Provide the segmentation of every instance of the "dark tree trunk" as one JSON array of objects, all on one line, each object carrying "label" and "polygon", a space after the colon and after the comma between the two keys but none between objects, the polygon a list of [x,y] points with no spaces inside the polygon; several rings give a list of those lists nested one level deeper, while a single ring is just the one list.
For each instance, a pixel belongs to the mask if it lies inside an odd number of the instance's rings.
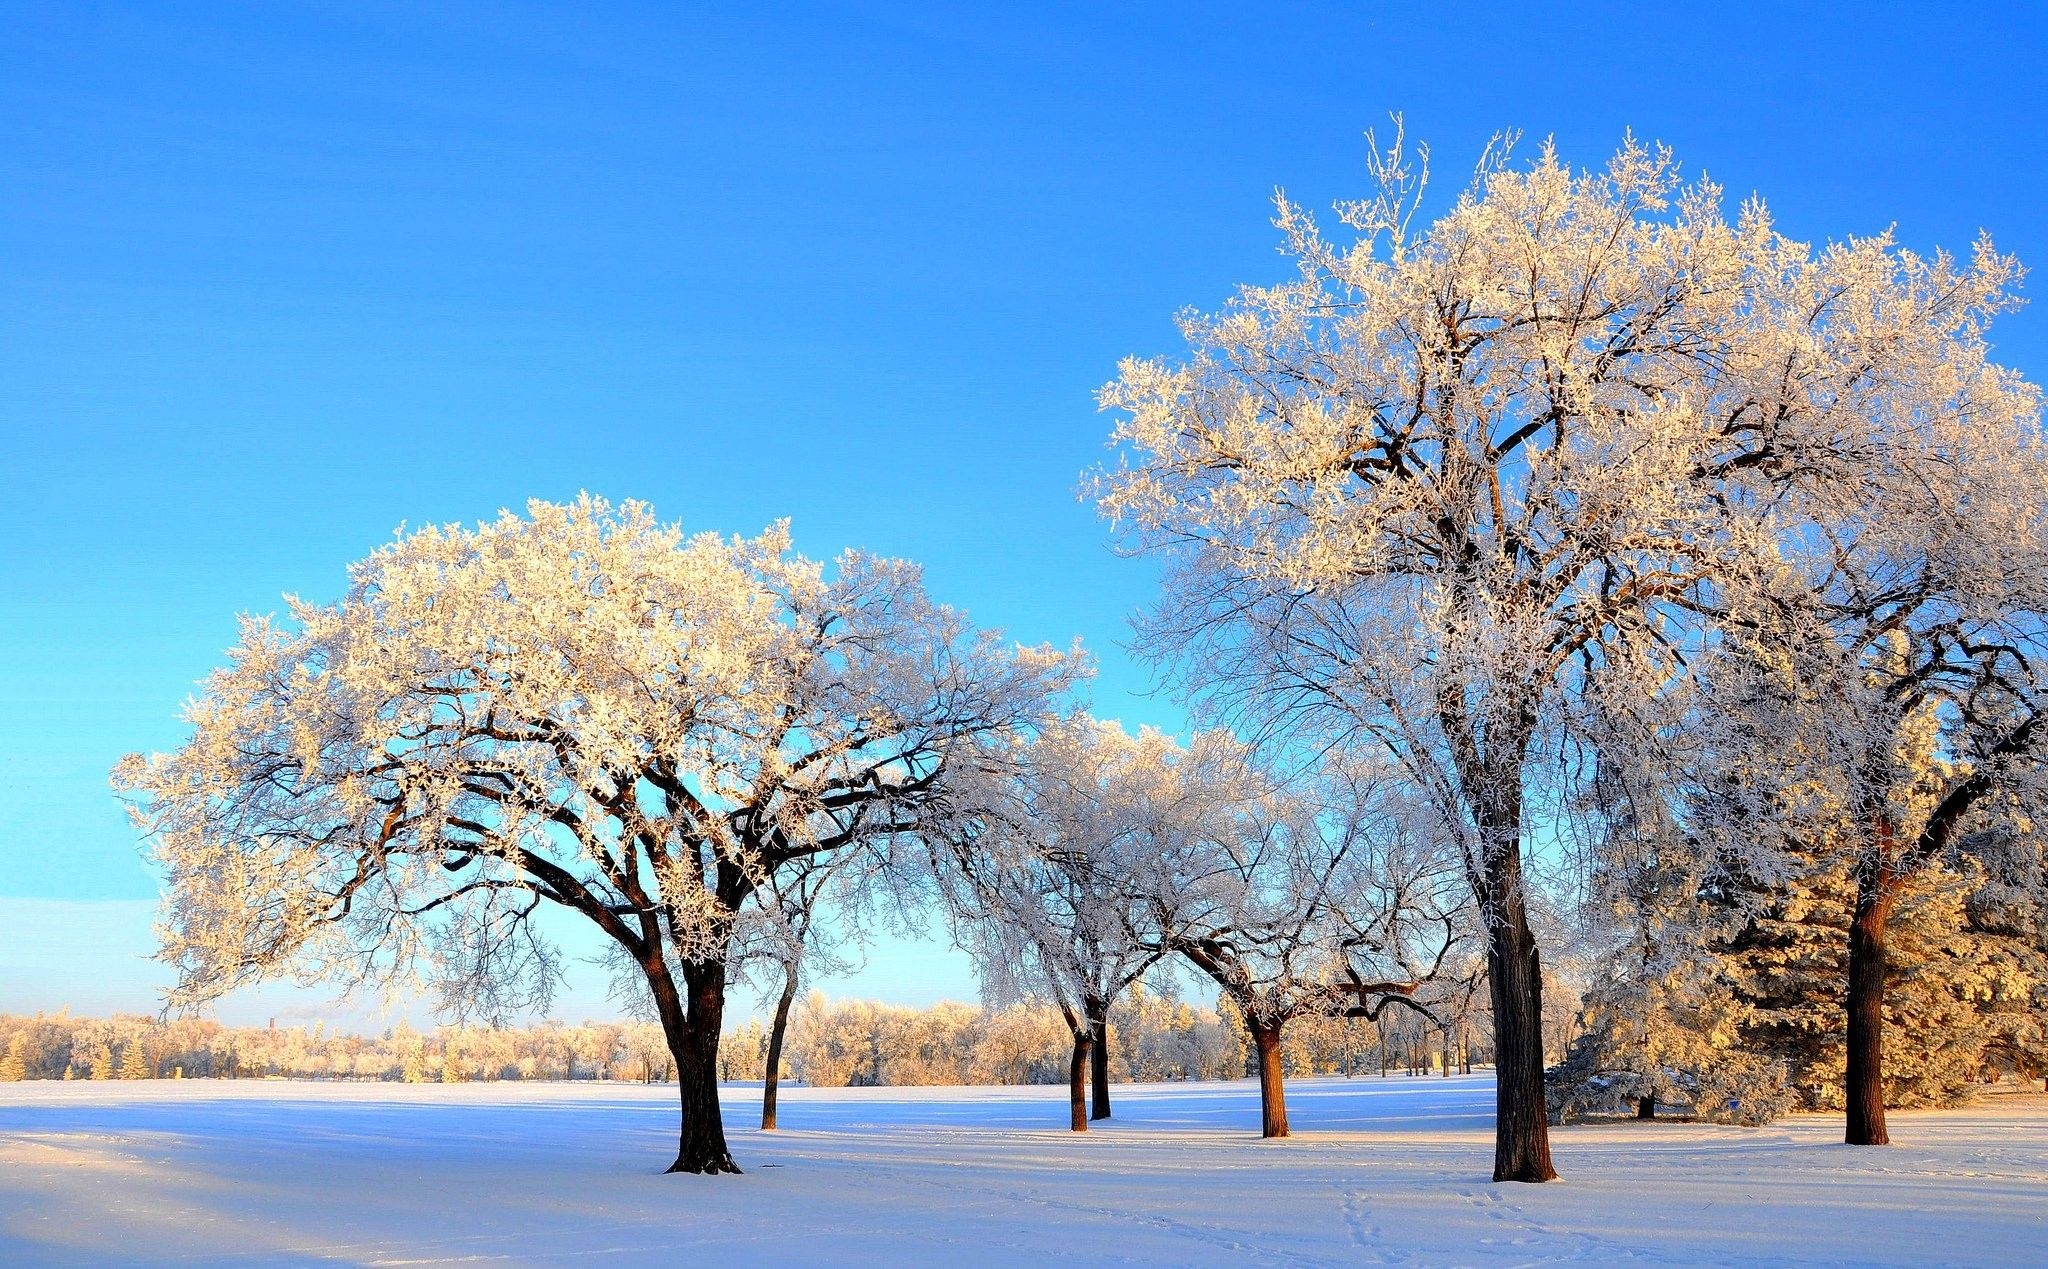
[{"label": "dark tree trunk", "polygon": [[1518,804],[1481,829],[1490,846],[1478,895],[1487,930],[1489,984],[1494,1021],[1497,1077],[1495,1181],[1544,1182],[1557,1178],[1550,1154],[1544,1084],[1543,1024],[1540,957],[1527,917],[1519,839],[1520,814]]},{"label": "dark tree trunk", "polygon": [[1847,1028],[1845,1088],[1847,1145],[1889,1145],[1885,1113],[1883,1070],[1883,1013],[1889,918],[1898,890],[1887,869],[1871,869],[1872,876],[1859,880],[1856,910],[1850,927],[1846,999]]},{"label": "dark tree trunk", "polygon": [[1636,1118],[1640,1120],[1653,1120],[1655,1116],[1655,1110],[1656,1100],[1654,1095],[1644,1095],[1638,1099]]},{"label": "dark tree trunk", "polygon": [[786,969],[784,986],[778,1000],[769,1036],[764,1067],[761,1128],[764,1132],[777,1130],[778,1095],[781,1058],[788,1019],[797,988],[797,975],[794,967]]},{"label": "dark tree trunk", "polygon": [[1267,1024],[1256,1022],[1247,1014],[1246,1024],[1254,1043],[1260,1083],[1263,1139],[1290,1136],[1285,1101],[1284,1074],[1281,1056],[1282,1023]]},{"label": "dark tree trunk", "polygon": [[1092,1032],[1085,1023],[1073,1029],[1073,1046],[1069,1080],[1071,1131],[1085,1133],[1088,1129],[1087,1096],[1087,1083],[1094,1044]]},{"label": "dark tree trunk", "polygon": [[647,972],[667,1040],[676,1063],[681,1115],[678,1156],[668,1171],[699,1174],[740,1173],[725,1140],[718,1094],[718,1056],[725,988],[725,968],[722,962],[684,962],[682,970],[687,997],[687,1010],[657,953]]},{"label": "dark tree trunk", "polygon": [[1100,1000],[1088,1000],[1085,1007],[1085,1014],[1092,1038],[1091,1066],[1092,1100],[1091,1120],[1102,1120],[1112,1117],[1109,1088],[1109,1058],[1107,1028],[1108,1002]]}]

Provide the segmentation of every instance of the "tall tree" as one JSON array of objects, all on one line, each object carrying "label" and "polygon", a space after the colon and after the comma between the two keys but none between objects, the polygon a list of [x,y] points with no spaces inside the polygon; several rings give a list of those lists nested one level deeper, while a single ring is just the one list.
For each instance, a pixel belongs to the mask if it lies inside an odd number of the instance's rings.
[{"label": "tall tree", "polygon": [[1881,237],[1815,252],[1776,233],[1760,203],[1727,221],[1715,186],[1680,183],[1669,153],[1628,142],[1601,173],[1571,173],[1548,147],[1524,170],[1492,160],[1436,224],[1410,234],[1424,183],[1397,142],[1372,160],[1379,191],[1338,211],[1358,239],[1336,245],[1284,197],[1278,214],[1299,278],[1245,290],[1223,313],[1182,319],[1191,354],[1178,364],[1130,360],[1103,394],[1128,461],[1103,479],[1102,502],[1137,546],[1169,555],[1166,598],[1145,624],[1145,640],[1207,707],[1240,715],[1267,736],[1374,737],[1404,766],[1461,840],[1466,875],[1485,920],[1498,1073],[1495,1179],[1539,1182],[1554,1177],[1543,1110],[1542,966],[1529,918],[1524,850],[1552,802],[1531,802],[1546,732],[1588,687],[1657,692],[1705,624],[1726,618],[1723,583],[1769,562],[1786,498],[1861,478],[1916,412],[1958,419],[1990,406],[1992,378],[1939,373],[1945,355],[1982,368],[1974,334],[2011,277],[2010,263],[1983,248],[1968,269],[1914,259]]},{"label": "tall tree", "polygon": [[[1708,722],[1720,730],[1696,805],[1701,832],[1744,873],[1796,877],[1805,909],[1827,904],[1829,874],[1847,873],[1846,950],[1837,994],[1846,1008],[1845,1139],[1851,1145],[1887,1144],[1884,1025],[1890,948],[1901,903],[1943,873],[1987,873],[2004,890],[2041,896],[2041,847],[2034,835],[1979,831],[2002,817],[2036,815],[2043,808],[2048,638],[2048,537],[2042,527],[2048,479],[2030,441],[1975,474],[1998,489],[1956,487],[1984,457],[1968,453],[1999,427],[1976,416],[1968,444],[1946,450],[1921,473],[1922,501],[1891,500],[1880,517],[1831,524],[1780,588],[1771,616],[1729,639],[1723,658],[1736,684],[1713,695]],[[1960,930],[1963,918],[1958,900],[1950,922]]]},{"label": "tall tree", "polygon": [[291,620],[244,619],[240,644],[188,709],[192,737],[173,753],[126,758],[116,773],[167,881],[162,957],[178,970],[172,1004],[195,1005],[257,978],[284,973],[387,986],[426,978],[453,1012],[507,1008],[546,998],[557,960],[532,918],[547,904],[588,919],[640,967],[677,1070],[683,1123],[673,1172],[734,1173],[717,1102],[717,1054],[735,921],[769,878],[833,851],[883,852],[946,813],[954,757],[1041,717],[1081,667],[1072,654],[1009,647],[926,597],[914,566],[848,552],[829,570],[793,554],[783,525],[753,539],[688,538],[644,507],[586,498],[467,528],[427,529],[402,537],[352,568],[347,594],[330,605],[290,600]]}]

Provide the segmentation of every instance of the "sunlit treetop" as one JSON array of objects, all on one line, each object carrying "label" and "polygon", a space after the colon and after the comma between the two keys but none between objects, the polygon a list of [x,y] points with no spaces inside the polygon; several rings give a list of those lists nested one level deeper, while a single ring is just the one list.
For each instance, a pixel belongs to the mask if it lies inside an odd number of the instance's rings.
[{"label": "sunlit treetop", "polygon": [[172,753],[126,759],[118,773],[168,881],[164,956],[179,968],[178,1003],[204,1001],[258,975],[285,970],[379,984],[425,977],[459,1010],[544,998],[554,958],[528,918],[545,902],[571,909],[598,924],[653,979],[670,980],[669,964],[722,964],[738,914],[779,870],[836,851],[879,850],[946,813],[952,756],[1033,724],[1086,668],[1078,653],[1009,646],[926,596],[914,565],[849,552],[827,567],[793,553],[785,524],[752,539],[685,534],[641,505],[585,498],[564,506],[537,502],[474,528],[431,528],[404,535],[352,568],[348,594],[330,605],[291,601],[288,620],[245,619],[240,643],[188,708],[192,738]]}]

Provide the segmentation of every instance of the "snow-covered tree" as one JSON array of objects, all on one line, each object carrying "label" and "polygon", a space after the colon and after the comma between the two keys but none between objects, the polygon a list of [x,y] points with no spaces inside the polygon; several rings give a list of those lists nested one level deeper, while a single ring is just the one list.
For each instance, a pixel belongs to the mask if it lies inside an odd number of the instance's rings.
[{"label": "snow-covered tree", "polygon": [[27,1035],[23,1032],[17,1032],[9,1038],[4,1053],[0,1055],[0,1082],[13,1082],[27,1079]]},{"label": "snow-covered tree", "polygon": [[162,955],[179,973],[172,1004],[195,1005],[257,978],[283,973],[389,986],[425,979],[454,1012],[492,1011],[546,998],[557,959],[532,917],[546,904],[591,921],[641,969],[678,1071],[682,1122],[676,1172],[735,1172],[718,1110],[716,1064],[734,925],[769,879],[811,858],[842,851],[882,851],[946,813],[954,756],[1038,719],[1081,668],[1074,655],[1011,647],[926,597],[914,566],[849,552],[829,569],[793,554],[784,526],[749,540],[684,535],[640,505],[584,498],[570,505],[529,504],[527,515],[407,534],[352,568],[348,593],[334,604],[290,601],[290,620],[245,619],[239,644],[188,709],[192,737],[173,753],[125,759],[116,775],[167,879]]},{"label": "snow-covered tree", "polygon": [[1784,1063],[1777,1054],[1757,1053],[1744,1046],[1753,1012],[1734,984],[1722,951],[1727,932],[1742,925],[1744,914],[1710,899],[1709,871],[1669,815],[1658,779],[1598,780],[1595,788],[1612,796],[1606,837],[1579,932],[1581,957],[1595,968],[1581,1005],[1580,1030],[1559,1063],[1546,1074],[1549,1110],[1559,1122],[1632,1110],[1641,1118],[1653,1118],[1658,1108],[1684,1104],[1697,1118],[1755,1124],[1767,1122],[1793,1105]]},{"label": "snow-covered tree", "polygon": [[[1544,734],[1588,688],[1658,692],[1684,649],[1728,617],[1729,580],[1768,565],[1783,534],[1826,519],[1781,511],[1813,493],[1863,497],[1900,436],[1927,419],[1942,429],[1977,422],[2009,437],[2032,394],[1983,360],[1982,318],[2002,304],[2014,267],[1983,245],[1967,265],[1911,255],[1882,235],[1816,251],[1778,235],[1759,202],[1730,223],[1712,184],[1681,184],[1668,153],[1628,142],[1602,173],[1571,173],[1548,148],[1524,170],[1493,161],[1436,224],[1411,233],[1422,184],[1397,145],[1374,160],[1380,192],[1339,212],[1359,240],[1337,245],[1284,198],[1278,216],[1301,275],[1280,285],[1246,288],[1224,312],[1182,320],[1192,353],[1178,364],[1131,360],[1103,394],[1129,462],[1104,478],[1103,504],[1138,544],[1171,557],[1165,600],[1148,622],[1148,640],[1205,702],[1281,735],[1370,736],[1386,745],[1459,833],[1471,887],[1485,917],[1498,1072],[1496,1180],[1552,1178],[1543,1108],[1541,965],[1527,910],[1524,852],[1545,805],[1533,799]],[[2041,508],[1956,502],[1933,515],[2033,530]]]},{"label": "snow-covered tree", "polygon": [[144,1052],[143,1041],[137,1036],[124,1044],[118,1077],[125,1080],[147,1079],[151,1077],[151,1067]]},{"label": "snow-covered tree", "polygon": [[802,860],[770,877],[758,896],[758,905],[738,940],[733,961],[741,976],[758,971],[772,975],[780,982],[761,1053],[763,1086],[761,1130],[773,1131],[779,1128],[779,1090],[789,1018],[804,975],[848,968],[836,951],[838,945],[860,933],[854,921],[861,912],[853,901],[841,905],[838,923],[829,927],[820,920],[837,895],[852,900],[861,896],[880,862],[871,856],[843,852]]},{"label": "snow-covered tree", "polygon": [[[1741,605],[1752,617],[1732,631],[1707,673],[1718,683],[1695,722],[1711,732],[1693,811],[1701,836],[1751,871],[1784,872],[1774,856],[1828,861],[1846,867],[1853,895],[1846,935],[1846,1138],[1852,1145],[1886,1143],[1883,1039],[1889,929],[1894,910],[1923,874],[1972,865],[2013,890],[2040,894],[2041,852],[2037,835],[1971,832],[2000,813],[2026,823],[2044,807],[2048,716],[2048,453],[2041,447],[2034,390],[1985,362],[1980,324],[2001,299],[1999,262],[1992,258],[1967,275],[1937,262],[1915,271],[1884,260],[1907,278],[1886,290],[1881,269],[1843,304],[1876,308],[1886,334],[1927,345],[1893,373],[1918,374],[1858,411],[1873,437],[1865,470],[1786,498],[1782,570],[1759,578],[1762,602]],[[1891,316],[1888,306],[1940,310],[1958,290],[1977,299],[1955,312],[1918,322]]]},{"label": "snow-covered tree", "polygon": [[1111,1068],[1130,1081],[1207,1079],[1237,1076],[1244,1071],[1243,1028],[1228,1026],[1215,1012],[1194,1007],[1179,999],[1148,990],[1141,981],[1112,1007],[1111,1024],[1118,1041]]},{"label": "snow-covered tree", "polygon": [[[1983,1071],[1985,1053],[2011,1017],[2001,1006],[2031,997],[2036,983],[1997,938],[1972,929],[1965,908],[1969,881],[1944,869],[1921,870],[1900,887],[1888,923],[1882,1023],[1891,1039],[1882,1052],[1885,1104],[1902,1107],[1955,1105],[1967,1099]],[[1718,976],[1744,1005],[1740,1039],[1745,1050],[1782,1062],[1799,1106],[1810,1111],[1846,1108],[1847,1012],[1845,1008],[1849,930],[1855,917],[1856,887],[1840,859],[1829,859],[1775,892],[1766,906],[1720,949]]]},{"label": "snow-covered tree", "polygon": [[1416,816],[1400,782],[1372,763],[1337,760],[1286,785],[1274,780],[1233,746],[1207,759],[1205,778],[1231,793],[1201,832],[1178,840],[1148,876],[1152,936],[1212,981],[1242,1019],[1260,1078],[1263,1137],[1289,1136],[1284,1089],[1283,1046],[1287,1023],[1303,1016],[1377,1017],[1397,1003],[1434,1020],[1418,993],[1450,963],[1471,932],[1451,852],[1428,816]]},{"label": "snow-covered tree", "polygon": [[[1076,714],[1020,742],[992,768],[980,815],[935,870],[960,942],[977,965],[984,1001],[995,1007],[1041,999],[1058,1007],[1071,1032],[1070,1108],[1072,1130],[1085,1131],[1090,1120],[1110,1117],[1108,1023],[1112,1005],[1165,953],[1164,940],[1148,936],[1147,883],[1159,863],[1201,830],[1216,793],[1199,780],[1203,764],[1162,733],[1147,727],[1134,738],[1120,726]],[[1093,1113],[1089,1113],[1087,1087],[1092,1077]]]},{"label": "snow-covered tree", "polygon": [[[1688,1102],[1701,1117],[1757,1122],[1790,1108],[1844,1109],[1850,940],[1859,898],[1854,873],[1864,829],[1843,803],[1849,781],[1811,758],[1830,743],[1826,720],[1799,705],[1814,694],[1840,700],[1839,684],[1799,684],[1756,663],[1752,627],[1727,640],[1694,681],[1662,702],[1666,723],[1682,714],[1683,728],[1658,742],[1623,724],[1603,729],[1601,845],[1588,949],[1602,970],[1587,996],[1584,1034],[1551,1078],[1553,1110],[1562,1115],[1613,1112],[1626,1099]],[[2040,907],[2033,869],[2018,823],[1986,826],[1980,813],[1966,840],[1896,881],[1887,918],[1882,1023],[1897,1040],[1881,1054],[1886,1105],[1948,1105],[1967,1095],[1993,1050],[2019,1051],[2033,1031],[2041,982],[2030,936]],[[1911,782],[1952,776],[1929,708],[1896,735],[1898,772]],[[1677,768],[1659,765],[1673,754],[1687,755]]]}]

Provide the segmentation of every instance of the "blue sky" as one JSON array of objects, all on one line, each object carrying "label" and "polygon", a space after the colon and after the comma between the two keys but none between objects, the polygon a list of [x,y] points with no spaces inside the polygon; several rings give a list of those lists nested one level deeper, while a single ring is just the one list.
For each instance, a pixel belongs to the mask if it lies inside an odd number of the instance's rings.
[{"label": "blue sky", "polygon": [[[1631,127],[1743,195],[1763,192],[1787,233],[1815,239],[1896,227],[1911,246],[1964,245],[1982,228],[2035,265],[2048,261],[2048,132],[2041,127],[2045,19],[2027,5],[1716,6],[1576,5],[1452,9],[1358,2],[1316,4],[631,6],[5,4],[0,30],[0,948],[0,1009],[149,1007],[149,876],[104,777],[120,752],[176,744],[178,703],[232,639],[234,613],[338,593],[345,566],[407,523],[475,520],[531,497],[640,497],[692,527],[751,532],[784,515],[812,555],[855,545],[924,561],[935,594],[1028,641],[1084,638],[1103,660],[1099,713],[1174,726],[1179,714],[1114,646],[1154,582],[1147,564],[1116,558],[1075,487],[1107,433],[1091,395],[1123,355],[1173,352],[1172,314],[1283,272],[1267,217],[1274,186],[1318,207],[1361,190],[1362,132],[1396,110],[1436,150],[1439,192],[1453,192],[1492,131],[1554,136],[1571,162],[1598,164]],[[911,1001],[970,990],[956,956],[894,943],[845,990]],[[1995,333],[2003,361],[2048,379],[2048,318],[2025,310]]]}]

